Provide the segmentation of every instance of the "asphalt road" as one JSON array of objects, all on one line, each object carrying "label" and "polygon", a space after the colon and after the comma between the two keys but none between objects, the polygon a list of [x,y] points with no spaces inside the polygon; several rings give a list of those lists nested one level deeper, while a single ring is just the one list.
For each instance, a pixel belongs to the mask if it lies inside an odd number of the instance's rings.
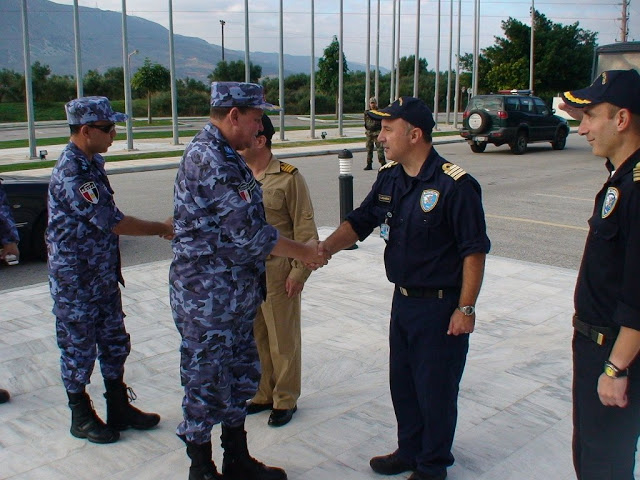
[{"label": "asphalt road", "polygon": [[[586,141],[576,135],[570,135],[566,149],[558,152],[551,150],[549,144],[532,144],[524,156],[513,156],[507,147],[488,147],[485,153],[473,154],[465,143],[436,146],[439,153],[476,177],[483,187],[483,198],[489,233],[492,243],[491,254],[516,259],[574,269],[578,269],[594,199],[606,176],[602,159],[593,156]],[[116,203],[124,213],[144,218],[161,220],[172,214],[172,193],[175,169],[111,175],[111,183],[116,193]],[[309,185],[316,214],[317,225],[335,227],[340,223],[339,205],[338,160],[333,155],[292,159],[288,160],[302,171]],[[128,266],[171,258],[170,243],[161,239],[146,237],[121,237],[122,265]],[[26,261],[15,267],[0,267],[0,290],[39,283],[47,281],[46,265],[40,262]],[[368,192],[376,176],[375,171],[362,171],[365,161],[364,154],[355,154],[354,159],[354,205],[358,205]]]}]

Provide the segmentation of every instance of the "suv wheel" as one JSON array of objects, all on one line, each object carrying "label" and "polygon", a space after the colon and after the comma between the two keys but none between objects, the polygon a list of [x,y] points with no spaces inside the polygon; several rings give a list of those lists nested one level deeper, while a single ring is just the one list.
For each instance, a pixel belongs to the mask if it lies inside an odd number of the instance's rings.
[{"label": "suv wheel", "polygon": [[490,127],[491,119],[490,115],[484,111],[480,110],[471,111],[467,120],[469,127],[470,133],[479,133],[485,131]]},{"label": "suv wheel", "polygon": [[527,134],[523,131],[519,131],[516,136],[514,142],[510,146],[512,153],[516,155],[521,155],[525,153],[527,148]]},{"label": "suv wheel", "polygon": [[567,133],[565,129],[559,129],[551,143],[552,147],[552,149],[557,150],[561,150],[565,148],[567,137]]},{"label": "suv wheel", "polygon": [[472,151],[472,152],[477,153],[481,153],[485,151],[487,144],[487,142],[473,142],[469,144]]}]

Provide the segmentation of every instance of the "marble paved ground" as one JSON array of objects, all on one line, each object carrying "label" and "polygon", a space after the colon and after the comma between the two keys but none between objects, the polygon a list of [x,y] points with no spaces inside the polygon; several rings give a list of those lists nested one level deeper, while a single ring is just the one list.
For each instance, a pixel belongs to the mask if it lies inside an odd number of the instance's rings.
[{"label": "marble paved ground", "polygon": [[[70,416],[59,377],[58,356],[48,286],[42,285],[2,292],[0,314],[0,385],[12,391],[12,402],[0,406],[0,478],[13,480],[66,479],[162,480],[187,478],[188,463],[182,443],[173,433],[181,418],[181,390],[178,374],[178,337],[170,313],[167,282],[168,262],[159,262],[125,269],[127,288],[122,291],[133,348],[127,363],[126,381],[137,391],[139,408],[159,412],[163,418],[158,428],[147,432],[125,431],[117,444],[99,446],[69,436]],[[450,480],[568,480],[574,477],[570,457],[571,412],[570,320],[575,271],[490,256],[478,308],[477,331],[473,334],[459,401],[459,422],[454,447],[455,465],[448,470]],[[268,411],[247,418],[250,452],[262,461],[284,467],[292,480],[354,480],[383,478],[370,471],[368,458],[395,450],[395,422],[388,389],[388,320],[392,287],[386,280],[381,256],[383,241],[371,237],[356,250],[341,252],[324,268],[312,274],[303,294],[303,390],[298,412],[290,424],[278,429],[267,426]],[[102,379],[97,369],[89,389],[99,414],[104,415]],[[217,440],[219,429],[215,429],[214,459],[220,464],[222,455]],[[320,236],[326,236],[331,230],[323,228]]]}]

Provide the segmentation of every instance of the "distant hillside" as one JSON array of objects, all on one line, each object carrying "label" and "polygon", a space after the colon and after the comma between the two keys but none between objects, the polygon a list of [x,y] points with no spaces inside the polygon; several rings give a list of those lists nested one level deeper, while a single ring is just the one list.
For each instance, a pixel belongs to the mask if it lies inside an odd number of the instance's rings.
[{"label": "distant hillside", "polygon": [[[61,5],[45,0],[29,0],[27,4],[31,62],[39,61],[50,66],[52,73],[75,75],[75,65],[73,19],[73,8],[69,5]],[[122,66],[121,13],[80,6],[79,10],[81,43],[81,50],[83,74],[92,68],[103,73],[108,67]],[[174,42],[176,62],[176,74],[178,78],[189,77],[204,81],[221,59],[221,47],[198,38],[174,35]],[[139,49],[140,54],[131,57],[133,72],[141,65],[147,56],[154,62],[169,66],[168,30],[159,24],[138,17],[128,16],[128,36],[129,50]],[[0,67],[22,72],[24,68],[22,32],[21,0],[0,0]],[[250,56],[252,63],[261,65],[263,75],[278,75],[278,53],[252,52]],[[285,75],[309,72],[309,56],[284,55]],[[225,50],[225,61],[244,60],[244,51]],[[364,70],[364,64],[349,64],[350,70]]]}]

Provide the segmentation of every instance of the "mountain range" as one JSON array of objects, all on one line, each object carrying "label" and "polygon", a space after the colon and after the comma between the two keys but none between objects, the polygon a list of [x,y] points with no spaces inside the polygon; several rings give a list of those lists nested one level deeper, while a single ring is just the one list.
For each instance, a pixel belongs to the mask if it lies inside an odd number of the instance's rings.
[{"label": "mountain range", "polygon": [[[53,74],[75,75],[75,62],[73,16],[73,7],[44,0],[28,0],[27,11],[31,63],[39,62],[49,66]],[[122,13],[80,6],[78,11],[81,46],[81,58],[83,73],[91,69],[104,73],[110,67],[122,66]],[[131,56],[131,67],[132,73],[148,58],[169,68],[169,36],[168,29],[157,23],[136,16],[127,16],[127,28],[129,52],[138,49],[141,54]],[[174,48],[177,79],[188,77],[207,82],[207,76],[211,73],[222,56],[222,48],[198,38],[174,34]],[[0,0],[0,69],[5,68],[19,72],[24,72],[21,0]],[[262,76],[278,76],[278,53],[250,52],[250,62],[262,66]],[[309,73],[309,56],[284,55],[285,76],[296,73]],[[244,60],[244,51],[225,49],[225,61]],[[364,64],[349,64],[350,70],[365,70]]]}]

